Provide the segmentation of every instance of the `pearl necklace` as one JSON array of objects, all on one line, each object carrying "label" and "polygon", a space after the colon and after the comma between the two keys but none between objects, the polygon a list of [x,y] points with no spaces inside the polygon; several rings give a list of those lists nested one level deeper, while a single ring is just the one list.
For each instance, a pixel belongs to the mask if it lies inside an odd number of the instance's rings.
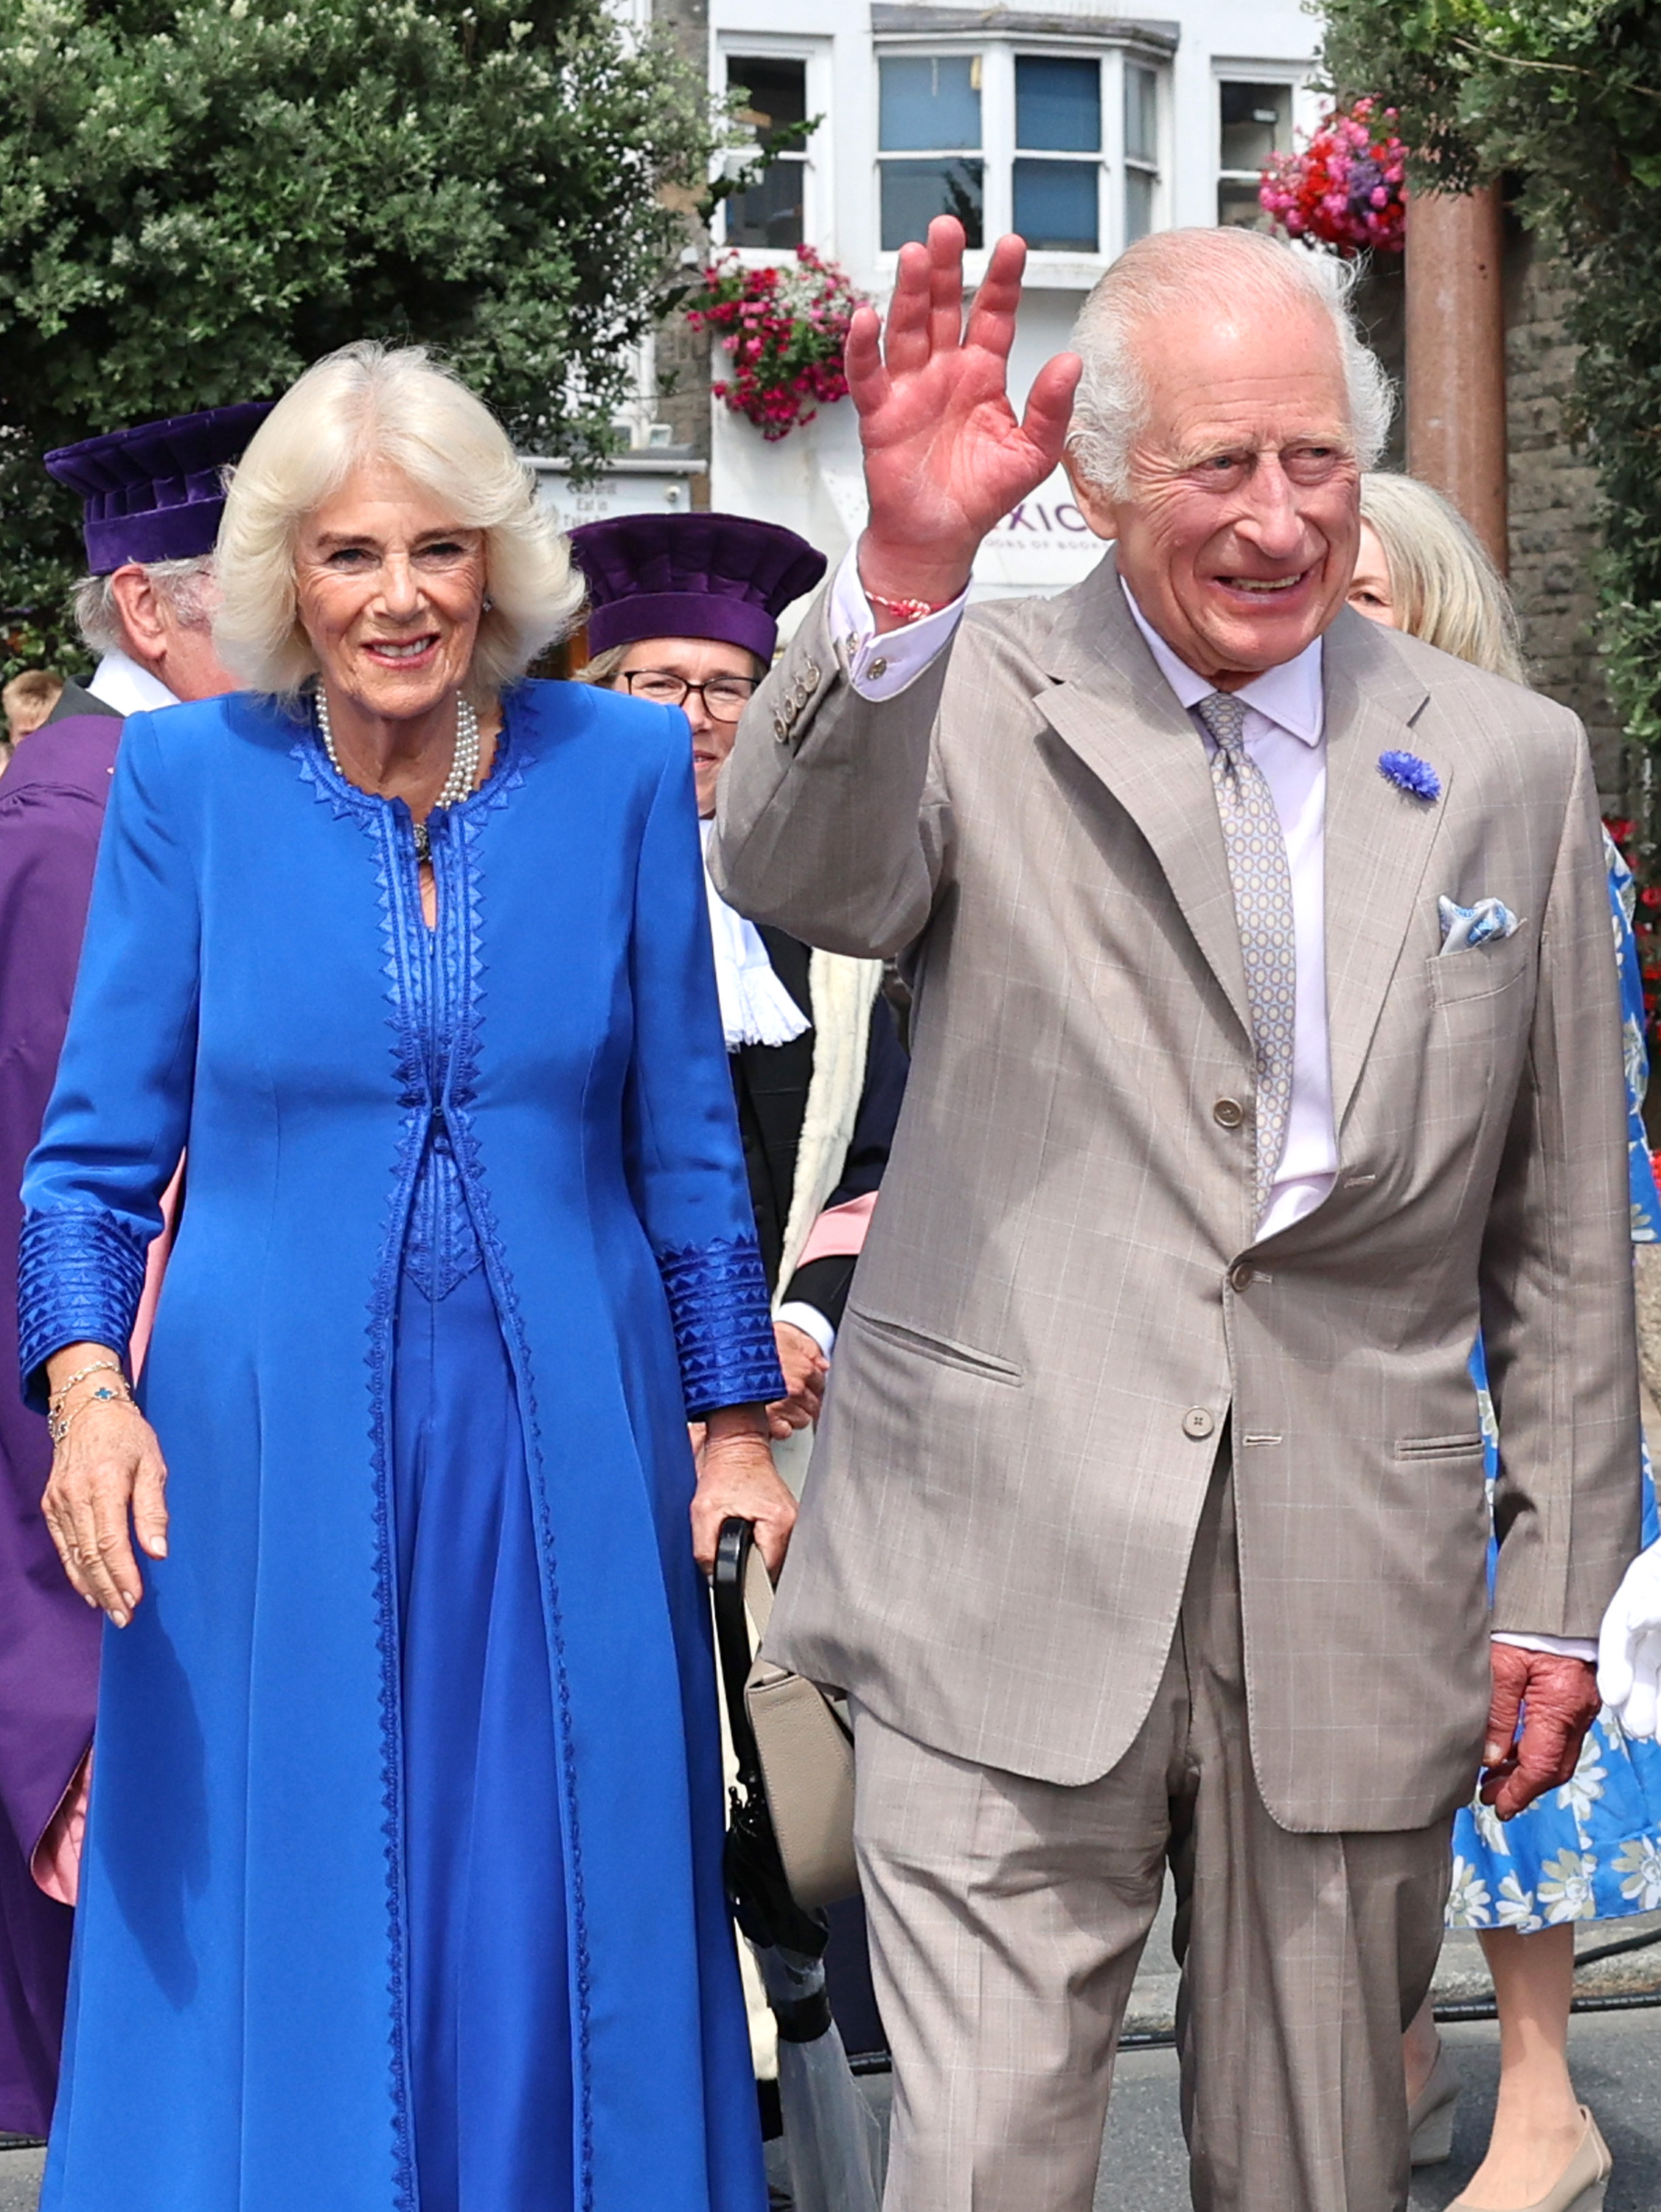
[{"label": "pearl necklace", "polygon": [[[464,696],[457,698],[457,730],[451,768],[434,804],[434,809],[448,809],[467,797],[477,781],[481,754],[481,732],[476,711]],[[318,726],[330,764],[343,781],[347,779],[337,753],[324,690],[319,682],[312,694]],[[418,860],[429,861],[431,857],[431,843],[427,823],[423,820],[414,824],[414,836]]]}]

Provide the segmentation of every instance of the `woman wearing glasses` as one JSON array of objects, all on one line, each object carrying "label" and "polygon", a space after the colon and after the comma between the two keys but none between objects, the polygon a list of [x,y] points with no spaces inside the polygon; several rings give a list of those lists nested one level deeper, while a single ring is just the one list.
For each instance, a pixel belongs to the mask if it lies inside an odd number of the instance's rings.
[{"label": "woman wearing glasses", "polygon": [[[888,1152],[905,1081],[906,1059],[881,986],[881,964],[812,950],[773,927],[755,928],[708,887],[721,1012],[762,1257],[773,1295],[775,1332],[788,1395],[770,1411],[780,1473],[797,1490],[864,1230]],[[621,516],[578,528],[570,541],[590,585],[588,682],[684,710],[691,729],[697,803],[707,848],[720,769],[732,749],[738,720],[773,658],[780,613],[823,576],[825,557],[790,530],[740,516],[708,513]]]}]

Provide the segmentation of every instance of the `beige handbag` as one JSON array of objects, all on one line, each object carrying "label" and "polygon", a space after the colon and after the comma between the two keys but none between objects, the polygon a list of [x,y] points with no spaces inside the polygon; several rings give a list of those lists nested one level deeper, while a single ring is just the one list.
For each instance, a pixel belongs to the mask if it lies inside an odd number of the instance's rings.
[{"label": "beige handbag", "polygon": [[[854,1790],[852,1735],[845,1705],[798,1674],[754,1654],[747,1614],[757,1643],[765,1636],[774,1598],[772,1584],[748,1522],[730,1520],[723,1528],[715,1577],[718,1637],[741,1781],[756,1772],[791,1896],[798,1906],[810,1911],[856,1893],[858,1887],[852,1837]],[[733,1711],[742,1676],[742,1718]]]}]

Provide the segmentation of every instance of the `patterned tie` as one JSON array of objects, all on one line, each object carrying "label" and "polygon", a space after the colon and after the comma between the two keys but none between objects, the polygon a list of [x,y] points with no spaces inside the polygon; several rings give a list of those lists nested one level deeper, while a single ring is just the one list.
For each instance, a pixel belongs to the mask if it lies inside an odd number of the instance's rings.
[{"label": "patterned tie", "polygon": [[1257,1219],[1263,1218],[1284,1146],[1291,1102],[1294,1038],[1296,957],[1291,878],[1282,827],[1267,781],[1244,746],[1245,705],[1238,697],[1215,691],[1197,702],[1196,710],[1217,743],[1211,769],[1236,911],[1255,1041],[1257,1155],[1256,1159]]}]

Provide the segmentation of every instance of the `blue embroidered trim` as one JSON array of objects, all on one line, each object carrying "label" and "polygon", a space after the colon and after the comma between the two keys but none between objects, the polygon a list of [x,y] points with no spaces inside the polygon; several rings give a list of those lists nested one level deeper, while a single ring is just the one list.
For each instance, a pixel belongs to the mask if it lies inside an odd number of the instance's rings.
[{"label": "blue embroidered trim", "polygon": [[403,1120],[397,1152],[386,1231],[372,1291],[366,1355],[370,1377],[376,1624],[389,1954],[390,2062],[396,2212],[419,2212],[409,2106],[406,1926],[403,1841],[405,1816],[396,1543],[392,1516],[391,1398],[397,1285],[406,1227],[428,1122],[414,994],[409,986],[410,927],[424,929],[413,850],[405,848],[397,818],[390,808],[372,803],[366,810],[335,808],[355,815],[373,839],[397,1073]]},{"label": "blue embroidered trim", "polygon": [[482,1263],[482,1257],[447,1133],[435,1129],[429,1137],[412,1198],[403,1256],[403,1272],[430,1301],[439,1303]]},{"label": "blue embroidered trim", "polygon": [[[480,890],[473,848],[482,817],[476,803],[454,817],[454,829],[434,850],[449,904],[463,919],[443,953],[443,987],[449,992],[452,1042],[446,1094],[449,1136],[479,1239],[518,1389],[531,1483],[553,1664],[570,1893],[571,1976],[580,2212],[592,2212],[594,2203],[594,2117],[591,2058],[592,1978],[573,1723],[555,1538],[528,1337],[488,1191],[482,1155],[469,1109],[476,1097],[484,969],[481,953]],[[494,779],[478,798],[498,806],[523,778],[516,764],[506,776]],[[452,957],[464,947],[464,962]]]},{"label": "blue embroidered trim", "polygon": [[754,1234],[660,1250],[656,1256],[669,1299],[680,1363],[688,1419],[695,1419],[722,1406],[776,1401],[784,1395],[765,1273]]},{"label": "blue embroidered trim", "polygon": [[41,1365],[52,1353],[70,1344],[92,1341],[124,1353],[132,1333],[146,1275],[146,1249],[124,1224],[102,1208],[78,1207],[27,1212],[20,1240],[18,1285],[19,1364],[27,1401],[44,1413],[47,1396]]}]

